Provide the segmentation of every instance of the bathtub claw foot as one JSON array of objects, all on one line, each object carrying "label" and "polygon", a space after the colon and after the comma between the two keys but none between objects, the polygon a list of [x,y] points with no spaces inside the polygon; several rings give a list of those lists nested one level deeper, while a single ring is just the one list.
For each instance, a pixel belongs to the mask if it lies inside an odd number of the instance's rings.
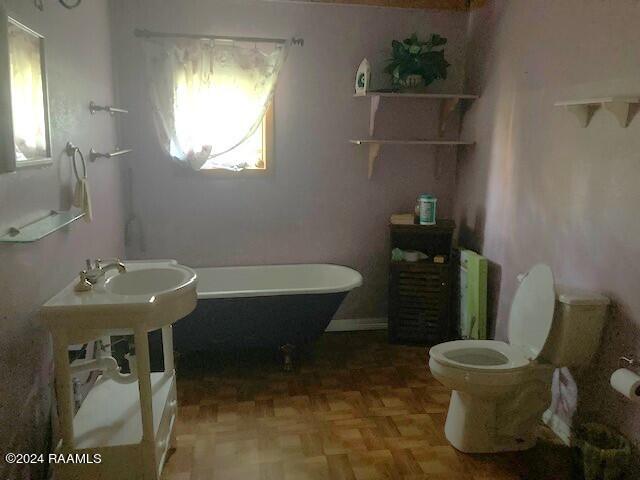
[{"label": "bathtub claw foot", "polygon": [[280,350],[283,356],[283,368],[285,372],[289,372],[293,371],[293,365],[292,356],[295,349],[295,345],[289,344],[285,344],[280,347]]}]

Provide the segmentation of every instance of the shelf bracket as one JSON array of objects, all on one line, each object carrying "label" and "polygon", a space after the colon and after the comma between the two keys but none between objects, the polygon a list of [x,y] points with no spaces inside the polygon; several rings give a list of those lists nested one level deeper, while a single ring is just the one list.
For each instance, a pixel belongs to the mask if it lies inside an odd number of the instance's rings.
[{"label": "shelf bracket", "polygon": [[460,102],[460,98],[455,98],[449,98],[443,99],[441,103],[439,123],[439,127],[438,132],[440,137],[443,137],[447,123],[452,113],[456,108]]},{"label": "shelf bracket", "polygon": [[577,105],[566,105],[565,109],[575,115],[578,121],[579,125],[583,128],[587,127],[592,117],[595,112],[599,107],[598,105],[588,104],[581,104]]},{"label": "shelf bracket", "polygon": [[374,135],[375,127],[375,122],[380,103],[380,95],[375,95],[371,97],[370,119],[369,124],[369,135],[372,136]]},{"label": "shelf bracket", "polygon": [[629,124],[632,116],[631,111],[631,105],[640,103],[640,97],[622,96],[607,97],[584,99],[556,102],[554,106],[563,106],[568,111],[575,115],[578,121],[580,126],[584,128],[588,126],[595,112],[600,108],[609,112],[615,117],[622,128],[626,128]]},{"label": "shelf bracket", "polygon": [[603,102],[603,108],[611,113],[615,116],[619,123],[621,127],[626,128],[629,123],[629,119],[630,103],[625,101],[612,101],[608,102]]},{"label": "shelf bracket", "polygon": [[372,177],[374,165],[378,157],[381,148],[381,144],[377,143],[369,143],[368,164],[368,179],[370,180]]}]

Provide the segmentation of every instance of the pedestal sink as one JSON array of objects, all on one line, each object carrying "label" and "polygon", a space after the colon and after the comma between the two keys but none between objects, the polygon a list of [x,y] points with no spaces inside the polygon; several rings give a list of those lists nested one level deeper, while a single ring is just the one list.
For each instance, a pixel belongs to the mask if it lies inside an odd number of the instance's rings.
[{"label": "pedestal sink", "polygon": [[[42,321],[52,333],[55,365],[56,389],[62,439],[55,449],[56,454],[87,454],[91,459],[100,454],[100,463],[54,463],[55,477],[69,479],[90,479],[101,478],[159,480],[168,450],[175,441],[174,425],[177,407],[171,324],[195,309],[197,275],[193,270],[172,260],[125,262],[126,274],[109,271],[89,291],[75,292],[76,279],[46,303],[41,310]],[[113,335],[134,335],[135,355],[131,357],[137,372],[137,381],[118,383],[104,369],[78,410],[74,411],[68,345],[87,343],[103,337],[108,344]],[[148,331],[162,329],[164,372],[150,372]],[[82,368],[94,369],[94,361],[89,361]]]},{"label": "pedestal sink", "polygon": [[197,277],[195,271],[172,260],[157,260],[153,261],[134,261],[124,262],[128,272],[121,274],[111,270],[88,292],[79,292],[73,291],[77,280],[71,283],[46,303],[41,310],[43,321],[51,330],[68,329],[75,343],[85,343],[88,336],[95,339],[95,331],[105,329],[131,329],[137,324],[141,324],[151,330],[170,324],[190,313],[195,307],[197,299],[196,287]]}]

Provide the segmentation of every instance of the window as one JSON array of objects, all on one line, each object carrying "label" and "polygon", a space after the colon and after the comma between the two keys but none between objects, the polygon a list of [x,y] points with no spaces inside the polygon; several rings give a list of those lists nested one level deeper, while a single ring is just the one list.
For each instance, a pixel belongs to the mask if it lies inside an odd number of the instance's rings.
[{"label": "window", "polygon": [[168,149],[172,158],[186,162],[197,171],[234,173],[247,172],[266,172],[272,162],[273,140],[273,112],[272,99],[277,75],[284,59],[284,45],[265,44],[213,39],[178,39],[150,62],[157,68],[151,77],[157,79],[153,87],[156,101],[156,113],[160,113],[160,126],[165,130],[161,137],[168,140]]},{"label": "window", "polygon": [[214,36],[174,35],[165,36],[148,32],[140,34],[148,39],[144,43],[147,74],[156,130],[161,145],[172,159],[196,171],[217,172],[265,172],[273,165],[273,97],[278,77],[287,55],[291,42],[283,39],[222,39]]},{"label": "window", "polygon": [[[256,173],[265,172],[270,169],[273,156],[273,140],[274,107],[272,102],[264,116],[262,121],[254,133],[242,143],[230,151],[206,162],[201,169],[201,171],[212,173],[221,173],[230,172],[234,174],[243,173]],[[242,170],[235,171],[224,167],[229,165],[240,166]]]}]

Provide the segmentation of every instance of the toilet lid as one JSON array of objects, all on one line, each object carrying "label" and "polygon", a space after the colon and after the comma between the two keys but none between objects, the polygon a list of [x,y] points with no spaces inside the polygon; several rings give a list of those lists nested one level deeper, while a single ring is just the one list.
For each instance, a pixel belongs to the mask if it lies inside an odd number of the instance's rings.
[{"label": "toilet lid", "polygon": [[555,304],[555,297],[553,275],[549,266],[542,264],[538,264],[531,269],[522,280],[513,300],[509,317],[509,343],[513,346],[520,347],[528,358],[533,359],[537,358],[544,346],[552,326]]}]

